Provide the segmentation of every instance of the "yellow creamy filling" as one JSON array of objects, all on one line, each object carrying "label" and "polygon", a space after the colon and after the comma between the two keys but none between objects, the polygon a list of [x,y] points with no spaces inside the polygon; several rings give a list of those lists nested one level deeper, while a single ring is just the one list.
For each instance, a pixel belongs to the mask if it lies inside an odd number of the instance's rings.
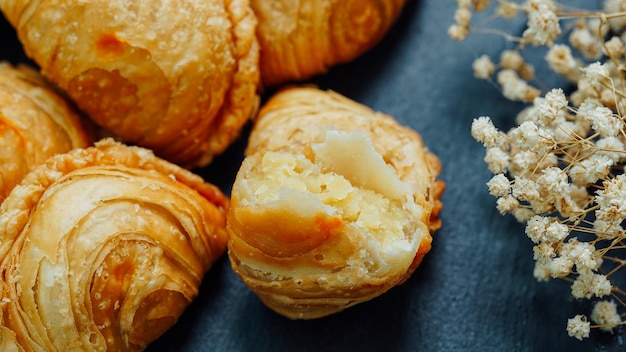
[{"label": "yellow creamy filling", "polygon": [[[407,191],[408,186],[401,182],[391,167],[385,163],[380,155],[375,152],[366,136],[362,134],[332,131],[327,134],[325,142],[313,146],[314,161],[301,154],[294,154],[287,152],[268,151],[262,157],[254,172],[254,177],[247,177],[247,187],[257,206],[279,202],[289,207],[289,211],[299,214],[313,214],[320,212],[340,217],[344,223],[357,229],[354,233],[361,237],[355,240],[362,244],[357,254],[350,259],[358,262],[366,266],[368,271],[374,269],[387,271],[398,265],[407,265],[412,259],[420,240],[413,237],[418,235],[415,226],[417,214],[412,214],[408,200],[413,198]],[[356,153],[350,146],[357,146],[360,150]],[[332,164],[337,160],[341,160],[340,164]]]}]

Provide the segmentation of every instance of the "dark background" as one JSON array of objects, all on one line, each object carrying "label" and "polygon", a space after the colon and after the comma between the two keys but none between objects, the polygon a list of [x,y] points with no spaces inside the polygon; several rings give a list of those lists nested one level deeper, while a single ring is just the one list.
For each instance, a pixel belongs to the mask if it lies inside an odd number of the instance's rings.
[{"label": "dark background", "polygon": [[[485,149],[471,138],[470,131],[472,119],[482,115],[490,115],[497,126],[505,130],[513,126],[515,115],[523,106],[505,100],[494,85],[473,78],[471,67],[472,60],[485,52],[493,57],[510,44],[493,35],[475,34],[462,44],[449,39],[446,32],[452,22],[456,0],[421,1],[411,0],[391,33],[374,49],[354,62],[333,68],[329,73],[310,80],[323,88],[332,89],[372,108],[389,114],[421,133],[427,146],[438,155],[443,164],[441,178],[447,183],[442,214],[443,226],[434,236],[433,247],[421,266],[409,281],[378,298],[329,317],[310,321],[291,321],[267,310],[232,272],[226,256],[222,257],[206,275],[199,296],[172,329],[150,346],[149,351],[563,351],[624,351],[622,327],[613,335],[593,330],[590,338],[581,342],[567,336],[566,320],[580,313],[589,314],[588,304],[571,298],[568,284],[562,281],[539,283],[533,278],[532,244],[524,235],[523,226],[509,216],[501,216],[495,208],[495,199],[488,194],[485,184],[491,176],[483,160]],[[218,184],[227,194],[241,160],[246,134],[205,170],[198,170],[208,181]],[[12,28],[1,19],[2,44],[0,58],[15,62],[26,60]],[[547,85],[558,84],[537,66],[537,73]],[[510,30],[521,31],[524,23],[517,22]],[[586,1],[585,6],[597,8],[597,1]]]}]

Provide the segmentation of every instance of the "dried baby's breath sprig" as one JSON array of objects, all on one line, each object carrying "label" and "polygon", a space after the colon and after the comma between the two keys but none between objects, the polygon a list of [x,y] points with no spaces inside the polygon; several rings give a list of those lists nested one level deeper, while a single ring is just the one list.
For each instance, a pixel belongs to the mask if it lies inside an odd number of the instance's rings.
[{"label": "dried baby's breath sprig", "polygon": [[[619,287],[625,285],[626,249],[626,176],[624,169],[626,162],[626,57],[626,0],[606,0],[601,9],[579,9],[567,8],[551,0],[499,1],[491,3],[468,0],[458,0],[459,7],[450,34],[453,39],[462,40],[472,33],[494,33],[510,40],[513,46],[502,51],[498,60],[482,54],[472,65],[475,77],[495,82],[505,98],[528,103],[515,117],[516,126],[507,131],[500,131],[488,116],[477,117],[472,124],[471,135],[486,148],[484,161],[494,175],[487,183],[489,194],[496,198],[496,209],[503,214],[511,214],[519,221],[526,224],[525,233],[534,245],[532,254],[535,261],[534,276],[538,281],[548,281],[558,278],[571,285],[571,297],[594,302],[590,316],[580,313],[566,322],[568,335],[581,340],[589,337],[591,329],[613,332],[615,327],[626,324],[618,311],[626,311],[626,291]],[[544,64],[558,77],[564,77],[568,86],[551,88],[536,81],[534,71],[537,64]],[[491,18],[512,19],[524,16],[526,27],[517,34],[487,27]],[[528,62],[524,57],[527,47],[545,48],[543,60]],[[476,12],[483,12],[488,19],[475,25],[471,22]]]},{"label": "dried baby's breath sprig", "polygon": [[473,63],[473,69],[475,77],[481,79],[488,79],[495,72],[496,68],[495,64],[491,60],[488,55],[483,55],[477,59]]},{"label": "dried baby's breath sprig", "polygon": [[595,303],[591,315],[590,314],[591,321],[598,325],[599,329],[609,332],[613,332],[613,329],[621,323],[621,319],[617,311],[617,305],[614,301],[603,300]]},{"label": "dried baby's breath sprig", "polygon": [[574,337],[580,340],[584,339],[589,337],[590,331],[590,327],[591,323],[587,321],[586,317],[583,315],[576,315],[575,317],[568,319],[567,326],[567,331],[570,337]]}]

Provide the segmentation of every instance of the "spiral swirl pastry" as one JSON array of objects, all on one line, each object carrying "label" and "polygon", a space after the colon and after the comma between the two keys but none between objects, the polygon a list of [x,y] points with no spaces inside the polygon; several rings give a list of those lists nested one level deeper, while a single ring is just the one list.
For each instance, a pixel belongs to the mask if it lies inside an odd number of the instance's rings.
[{"label": "spiral swirl pastry", "polygon": [[197,294],[203,275],[226,249],[225,213],[229,200],[215,187],[188,171],[156,157],[150,151],[136,147],[129,147],[105,139],[93,147],[55,156],[26,176],[23,182],[13,190],[0,207],[0,271],[2,282],[0,349],[7,352],[11,346],[30,351],[141,351],[172,325]]},{"label": "spiral swirl pastry", "polygon": [[338,94],[311,88],[288,88],[274,95],[262,108],[252,132],[244,160],[233,185],[227,223],[229,234],[229,257],[234,270],[268,307],[289,318],[304,319],[323,317],[378,296],[408,279],[431,248],[432,232],[440,227],[439,214],[444,183],[436,179],[440,169],[439,160],[423,146],[421,137],[414,131],[401,125],[390,116],[374,112],[368,108]]},{"label": "spiral swirl pastry", "polygon": [[92,143],[92,137],[87,125],[67,100],[63,97],[31,67],[24,65],[14,66],[6,62],[0,62],[0,203],[4,199],[15,185],[19,183],[26,173],[37,165],[41,164],[49,157],[53,155],[66,152],[72,149],[86,147]]},{"label": "spiral swirl pastry", "polygon": [[154,150],[156,154],[173,162],[187,166],[204,166],[225,149],[237,138],[243,125],[256,110],[258,102],[257,88],[259,80],[258,60],[259,48],[255,34],[256,20],[247,0],[218,1],[206,0],[157,1],[151,0],[123,1],[95,0],[0,0],[0,8],[16,30],[25,51],[41,68],[43,74],[62,89],[99,125],[126,141]]},{"label": "spiral swirl pastry", "polygon": [[261,78],[264,86],[271,86],[290,81],[299,81],[324,72],[334,65],[351,61],[376,45],[389,30],[398,17],[407,0],[281,0],[277,1],[249,0],[259,21],[257,33],[261,49],[260,65],[261,69]]}]

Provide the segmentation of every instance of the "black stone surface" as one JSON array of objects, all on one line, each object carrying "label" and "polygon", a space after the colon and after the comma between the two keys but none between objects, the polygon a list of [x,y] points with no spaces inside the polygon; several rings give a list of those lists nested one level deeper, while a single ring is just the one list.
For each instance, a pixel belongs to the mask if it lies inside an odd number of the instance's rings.
[{"label": "black stone surface", "polygon": [[[625,351],[622,328],[613,335],[593,330],[590,338],[581,342],[567,336],[565,328],[567,319],[588,309],[585,303],[572,300],[567,283],[560,281],[537,283],[533,277],[532,245],[523,233],[523,226],[510,217],[499,215],[485,185],[490,175],[483,161],[484,148],[469,135],[472,118],[488,114],[500,128],[509,129],[521,105],[505,100],[494,86],[472,76],[471,61],[485,52],[494,57],[509,44],[495,36],[477,35],[462,43],[451,41],[445,33],[452,20],[456,1],[415,1],[410,1],[398,23],[380,45],[354,62],[333,68],[329,73],[311,80],[322,88],[332,89],[357,101],[393,116],[421,133],[427,146],[440,157],[443,164],[441,178],[447,183],[442,214],[443,226],[434,236],[433,248],[411,279],[380,297],[332,316],[312,321],[291,321],[268,310],[237,278],[224,257],[205,275],[200,294],[172,329],[149,347],[148,351],[482,351]],[[245,136],[205,170],[196,170],[228,193],[245,147]],[[13,30],[5,21],[0,26],[2,34],[1,58],[17,62],[26,60]]]}]

